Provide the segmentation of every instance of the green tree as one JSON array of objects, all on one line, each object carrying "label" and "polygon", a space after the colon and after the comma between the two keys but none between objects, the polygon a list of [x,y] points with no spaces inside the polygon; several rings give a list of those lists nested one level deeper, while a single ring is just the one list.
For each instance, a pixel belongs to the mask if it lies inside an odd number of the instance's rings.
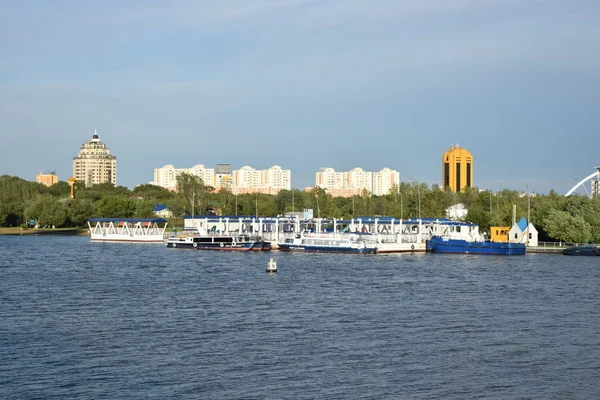
[{"label": "green tree", "polygon": [[62,181],[60,181],[54,184],[49,187],[48,188],[48,193],[56,197],[69,197],[70,195],[70,186],[68,182]]},{"label": "green tree", "polygon": [[546,232],[552,237],[570,243],[581,243],[588,242],[591,237],[591,226],[580,216],[575,217],[564,211],[556,210],[552,210],[544,222]]},{"label": "green tree", "polygon": [[151,201],[147,201],[141,200],[143,201],[139,201],[136,207],[134,216],[137,218],[155,218],[156,216],[155,212],[154,211],[154,203]]},{"label": "green tree", "polygon": [[146,200],[152,200],[156,202],[163,203],[171,199],[175,198],[177,194],[163,187],[151,184],[144,184],[136,186],[131,193],[136,197],[140,197]]},{"label": "green tree", "polygon": [[96,217],[111,218],[130,218],[135,215],[136,205],[135,200],[115,195],[110,195],[100,199],[96,204],[95,215]]},{"label": "green tree", "polygon": [[87,199],[82,199],[76,198],[70,202],[69,215],[70,220],[73,225],[78,227],[85,226],[87,222],[94,214],[94,206],[91,200]]}]

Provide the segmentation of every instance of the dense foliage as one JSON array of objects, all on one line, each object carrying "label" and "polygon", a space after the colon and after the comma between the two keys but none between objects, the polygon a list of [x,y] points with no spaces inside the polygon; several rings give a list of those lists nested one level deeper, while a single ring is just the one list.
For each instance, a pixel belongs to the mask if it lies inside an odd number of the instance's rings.
[{"label": "dense foliage", "polygon": [[475,190],[460,193],[444,192],[436,185],[429,187],[425,184],[415,182],[405,183],[393,188],[386,196],[371,196],[366,193],[349,198],[333,197],[317,186],[308,192],[298,190],[282,191],[276,195],[256,194],[241,194],[236,196],[227,190],[215,191],[213,187],[206,186],[199,177],[183,174],[178,179],[178,192],[173,192],[154,185],[143,184],[130,191],[127,187],[104,184],[87,187],[81,182],[75,183],[76,199],[69,198],[69,185],[65,182],[60,182],[50,187],[9,176],[0,176],[0,226],[19,226],[33,219],[40,226],[70,227],[84,226],[90,217],[154,217],[154,204],[164,204],[172,211],[174,216],[206,214],[276,216],[287,212],[313,209],[315,217],[349,219],[353,217],[379,215],[406,219],[419,217],[444,218],[446,208],[454,204],[463,203],[469,211],[466,219],[480,225],[482,232],[492,226],[511,226],[513,219],[513,205],[517,206],[515,219],[526,218],[529,212],[531,221],[539,231],[541,241],[558,240],[569,242],[600,242],[600,198],[590,199],[586,196],[574,195],[567,197],[557,195],[553,190],[547,195],[536,195],[529,198],[522,193],[505,189],[498,193]]}]

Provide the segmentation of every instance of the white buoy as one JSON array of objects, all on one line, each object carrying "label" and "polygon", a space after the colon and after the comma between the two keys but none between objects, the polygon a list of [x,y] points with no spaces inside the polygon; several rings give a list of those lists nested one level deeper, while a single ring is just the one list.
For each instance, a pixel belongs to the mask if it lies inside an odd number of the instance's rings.
[{"label": "white buoy", "polygon": [[277,272],[277,268],[276,263],[273,259],[274,258],[270,258],[266,271],[267,272]]}]

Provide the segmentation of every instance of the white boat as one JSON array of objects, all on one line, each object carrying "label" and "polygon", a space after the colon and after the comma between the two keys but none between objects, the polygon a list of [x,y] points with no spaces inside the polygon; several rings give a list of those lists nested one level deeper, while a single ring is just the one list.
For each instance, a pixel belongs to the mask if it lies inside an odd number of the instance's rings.
[{"label": "white boat", "polygon": [[269,243],[256,236],[251,236],[247,234],[242,234],[234,233],[228,234],[212,232],[208,232],[201,228],[191,228],[180,232],[176,232],[165,240],[165,246],[169,248],[206,250],[265,251],[271,250]]},{"label": "white boat", "polygon": [[167,220],[160,218],[93,218],[88,221],[88,226],[90,230],[90,236],[92,241],[118,242],[137,242],[141,243],[150,242],[162,243],[164,241],[165,231],[168,223]]},{"label": "white boat", "polygon": [[306,234],[296,234],[294,237],[285,239],[283,242],[279,243],[279,251],[286,251],[316,252],[339,253],[358,253],[362,254],[369,253],[375,253],[377,250],[376,243],[368,241],[360,235],[351,233],[335,234]]}]

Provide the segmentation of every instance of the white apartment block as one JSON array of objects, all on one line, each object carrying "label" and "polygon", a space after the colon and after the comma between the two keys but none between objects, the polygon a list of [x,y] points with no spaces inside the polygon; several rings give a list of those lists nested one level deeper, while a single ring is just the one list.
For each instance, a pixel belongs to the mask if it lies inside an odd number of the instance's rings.
[{"label": "white apartment block", "polygon": [[332,168],[321,168],[319,172],[316,173],[316,186],[325,189],[340,189],[344,187],[344,176],[342,172],[337,172]]},{"label": "white apartment block", "polygon": [[176,168],[172,165],[166,165],[161,168],[154,169],[154,181],[150,183],[175,191],[177,188],[177,177],[184,173],[194,175],[201,178],[206,186],[215,186],[215,176],[214,169],[208,168],[198,163],[191,168]]},{"label": "white apartment block", "polygon": [[324,189],[333,196],[342,196],[346,197],[363,193],[364,190],[379,196],[388,194],[391,189],[400,182],[400,175],[398,171],[385,168],[378,172],[367,172],[360,168],[355,168],[347,172],[337,172],[331,168],[322,168],[316,174],[316,186]]},{"label": "white apartment block", "polygon": [[344,179],[344,188],[356,189],[365,190],[369,191],[369,194],[373,192],[373,172],[367,172],[360,168],[355,168],[350,171],[343,173]]},{"label": "white apartment block", "polygon": [[117,158],[110,154],[110,150],[99,138],[95,130],[92,139],[85,142],[81,147],[78,156],[73,158],[73,176],[76,180],[84,182],[87,187],[94,185],[108,182],[117,185]]},{"label": "white apartment block", "polygon": [[291,170],[283,170],[279,165],[275,165],[266,170],[257,170],[249,166],[245,166],[239,169],[233,171],[233,188],[232,192],[235,194],[250,193],[257,193],[276,194],[283,190],[291,190]]},{"label": "white apartment block", "polygon": [[291,170],[283,170],[279,165],[275,165],[267,169],[262,171],[262,185],[287,190],[291,190]]},{"label": "white apartment block", "polygon": [[381,171],[373,173],[373,195],[381,196],[389,194],[391,190],[395,188],[398,189],[400,184],[400,175],[398,171],[387,168],[383,168]]}]

